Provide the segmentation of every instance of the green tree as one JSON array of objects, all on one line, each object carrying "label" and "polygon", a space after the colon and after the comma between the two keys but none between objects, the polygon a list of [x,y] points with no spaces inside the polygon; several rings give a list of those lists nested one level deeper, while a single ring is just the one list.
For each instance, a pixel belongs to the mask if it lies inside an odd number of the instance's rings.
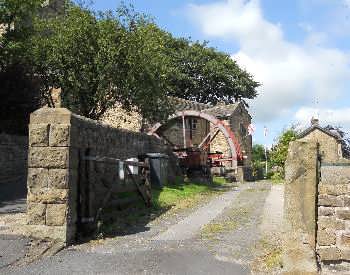
[{"label": "green tree", "polygon": [[297,139],[298,132],[296,131],[295,127],[291,127],[290,129],[284,130],[277,140],[277,144],[273,147],[269,154],[270,160],[270,165],[272,168],[276,168],[277,170],[281,172],[281,176],[284,177],[284,168],[285,162],[287,158],[288,150],[290,142],[291,142]]},{"label": "green tree", "polygon": [[27,131],[27,127],[29,120],[29,114],[40,106],[40,95],[38,91],[37,80],[34,73],[31,68],[30,49],[28,46],[28,39],[34,32],[34,27],[32,23],[35,17],[39,16],[39,11],[44,0],[0,0],[0,93],[0,97],[2,101],[0,108],[0,121],[1,119],[0,131],[13,134],[25,134]]},{"label": "green tree", "polygon": [[265,154],[265,149],[263,145],[259,144],[255,144],[253,147],[252,152],[252,161],[253,175],[255,178],[256,179],[263,179],[265,174],[265,163],[266,159]]},{"label": "green tree", "polygon": [[254,78],[246,71],[240,68],[234,60],[227,54],[219,51],[213,48],[207,47],[207,43],[193,42],[184,38],[177,39],[168,34],[167,51],[172,60],[174,69],[169,78],[170,88],[170,93],[174,96],[205,103],[217,104],[219,102],[224,102],[228,104],[240,101],[246,103],[244,99],[254,99],[257,95],[257,88],[260,84],[252,79]]},{"label": "green tree", "polygon": [[60,87],[63,91],[62,97],[64,101],[64,105],[76,112],[90,118],[97,119],[118,100],[127,109],[134,107],[147,118],[152,118],[153,115],[163,113],[167,106],[165,98],[166,85],[165,81],[167,57],[158,49],[162,46],[162,38],[155,35],[152,24],[144,20],[143,16],[133,17],[133,21],[123,25],[119,18],[110,13],[96,15],[88,9],[71,4],[67,8],[64,16],[36,20],[37,33],[31,38],[32,57],[34,61],[35,70],[42,81],[42,90],[44,95],[52,87]]},{"label": "green tree", "polygon": [[252,160],[255,161],[264,161],[266,160],[265,155],[265,149],[263,145],[259,144],[255,144],[252,149]]},{"label": "green tree", "polygon": [[[68,0],[63,13],[43,16],[42,8],[43,0],[0,0],[1,23],[5,25],[7,31],[1,39],[1,72],[6,71],[10,64],[20,63],[25,69],[25,75],[35,79],[43,98],[50,103],[50,92],[52,88],[62,88],[63,92],[62,96],[65,106],[82,115],[95,119],[100,118],[104,112],[119,101],[126,110],[135,109],[147,120],[162,120],[172,112],[168,99],[168,95],[215,104],[220,101],[230,103],[241,100],[254,98],[257,94],[256,89],[259,85],[248,73],[240,68],[228,55],[208,47],[206,43],[193,42],[187,39],[177,38],[162,30],[151,20],[123,5],[117,12],[96,13],[84,6],[78,6]],[[15,28],[10,27],[14,21]]]}]

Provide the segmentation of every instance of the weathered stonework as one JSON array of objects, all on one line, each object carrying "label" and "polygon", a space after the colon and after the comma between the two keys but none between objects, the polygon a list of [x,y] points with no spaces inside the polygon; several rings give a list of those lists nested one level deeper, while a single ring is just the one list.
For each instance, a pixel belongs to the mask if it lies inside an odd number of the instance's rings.
[{"label": "weathered stonework", "polygon": [[[317,267],[315,253],[316,241],[315,237],[316,227],[316,207],[315,203],[317,195],[318,169],[318,164],[317,160],[318,152],[318,147],[316,143],[312,143],[297,141],[290,143],[285,171],[286,177],[285,187],[284,224],[283,256],[284,268],[285,274],[317,274]],[[321,235],[318,238],[323,241],[331,236]]]},{"label": "weathered stonework", "polygon": [[27,199],[27,215],[28,223],[34,236],[57,238],[69,244],[75,241],[78,221],[78,205],[81,204],[80,216],[84,219],[94,219],[109,189],[107,185],[118,183],[118,169],[112,164],[87,162],[82,158],[87,155],[111,157],[123,160],[147,153],[166,153],[170,150],[162,141],[154,137],[143,134],[117,129],[93,120],[78,116],[63,108],[43,108],[38,110],[31,115],[28,162],[29,168],[27,183],[28,188]]},{"label": "weathered stonework", "polygon": [[[331,133],[326,133],[316,125],[302,138],[290,145],[288,159],[286,165],[286,192],[285,197],[286,219],[289,223],[294,224],[294,231],[289,231],[291,235],[286,235],[286,239],[291,239],[293,234],[300,237],[294,239],[297,245],[288,242],[284,249],[288,252],[293,245],[300,255],[303,251],[300,247],[305,247],[306,242],[310,250],[308,255],[317,254],[312,256],[313,260],[317,260],[323,270],[332,272],[339,271],[349,274],[350,268],[350,219],[350,161],[343,158],[339,149],[339,140]],[[287,257],[287,267],[290,262],[292,267],[301,263],[299,258]],[[306,241],[316,235],[316,241]],[[311,174],[315,178],[304,177]],[[307,229],[307,234],[303,236],[299,234],[304,233]],[[306,215],[304,210],[308,208]],[[298,226],[302,229],[298,231]],[[308,258],[303,256],[304,260]],[[300,210],[300,202],[302,207]]]},{"label": "weathered stonework", "polygon": [[318,227],[317,234],[318,238],[317,247],[317,253],[322,267],[327,268],[329,267],[329,263],[338,263],[332,266],[341,266],[342,265],[341,261],[350,261],[350,255],[349,251],[350,245],[350,217],[349,202],[350,174],[350,162],[339,159],[337,162],[321,164],[320,181],[318,187]]}]

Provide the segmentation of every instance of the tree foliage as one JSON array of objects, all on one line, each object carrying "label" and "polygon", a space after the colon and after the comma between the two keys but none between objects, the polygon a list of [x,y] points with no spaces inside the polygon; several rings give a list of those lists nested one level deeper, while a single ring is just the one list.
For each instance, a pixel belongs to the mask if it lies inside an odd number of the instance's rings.
[{"label": "tree foliage", "polygon": [[255,144],[252,149],[252,160],[255,161],[264,161],[266,160],[265,153],[265,149],[263,145],[259,144]]},{"label": "tree foliage", "polygon": [[327,131],[333,132],[337,134],[341,140],[343,155],[343,157],[348,158],[350,158],[350,139],[348,135],[349,134],[344,131],[343,131],[342,127],[338,126],[327,125],[325,128]]},{"label": "tree foliage", "polygon": [[262,179],[263,179],[265,172],[265,160],[266,162],[265,150],[264,146],[260,144],[255,144],[252,149],[252,161],[253,175],[257,180]]},{"label": "tree foliage", "polygon": [[159,28],[151,19],[124,6],[120,7],[117,12],[96,13],[84,6],[79,6],[67,0],[64,13],[44,17],[40,11],[44,0],[0,0],[0,23],[6,27],[6,34],[0,39],[1,74],[14,64],[21,64],[26,74],[36,79],[43,98],[50,102],[50,92],[52,88],[62,88],[62,96],[65,106],[82,115],[95,119],[99,118],[118,101],[126,110],[135,109],[145,118],[152,120],[163,120],[172,110],[168,99],[168,95],[215,104],[220,101],[231,103],[239,100],[250,99],[257,96],[256,89],[259,85],[248,72],[243,70],[226,54],[208,47],[206,43],[193,42],[188,39],[176,38]]},{"label": "tree foliage", "polygon": [[298,134],[294,126],[291,128],[283,131],[281,135],[279,136],[277,140],[277,144],[273,147],[269,154],[270,160],[270,165],[273,167],[277,167],[284,170],[285,160],[286,162],[288,151],[290,141],[291,142],[297,139]]}]

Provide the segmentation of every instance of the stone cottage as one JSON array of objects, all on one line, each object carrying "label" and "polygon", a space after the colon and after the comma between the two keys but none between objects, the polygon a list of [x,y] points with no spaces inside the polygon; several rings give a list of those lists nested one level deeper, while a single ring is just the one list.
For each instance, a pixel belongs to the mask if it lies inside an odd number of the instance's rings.
[{"label": "stone cottage", "polygon": [[339,160],[343,158],[342,141],[341,137],[337,131],[330,131],[320,126],[318,119],[312,118],[311,122],[311,126],[305,130],[298,136],[301,141],[316,141],[319,145],[319,151],[323,162],[334,162]]},{"label": "stone cottage", "polygon": [[[248,133],[248,127],[251,123],[252,118],[243,103],[226,104],[220,103],[215,106],[177,98],[170,98],[174,107],[175,112],[190,111],[188,110],[198,111],[205,113],[219,119],[230,128],[241,148],[244,158],[243,162],[239,163],[240,166],[250,167],[252,158],[252,138]],[[160,130],[163,137],[177,148],[192,147],[198,146],[209,133],[214,133],[214,126],[206,120],[198,117],[185,117],[185,142],[183,131],[183,122],[181,118],[169,120]],[[142,117],[136,112],[127,112],[118,105],[115,108],[111,109],[103,116],[102,120],[114,127],[123,128],[134,131],[140,131],[142,127]],[[219,131],[209,148],[211,152],[221,152],[225,155],[229,155],[229,147],[223,133]]]}]

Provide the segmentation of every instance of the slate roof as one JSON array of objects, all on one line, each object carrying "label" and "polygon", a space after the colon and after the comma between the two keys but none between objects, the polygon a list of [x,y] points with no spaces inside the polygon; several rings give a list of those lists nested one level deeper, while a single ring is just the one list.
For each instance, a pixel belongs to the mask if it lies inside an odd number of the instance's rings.
[{"label": "slate roof", "polygon": [[174,104],[174,108],[176,112],[181,111],[190,110],[201,111],[214,116],[217,118],[228,118],[236,109],[240,104],[241,103],[227,104],[220,104],[213,106],[214,105],[200,103],[193,101],[173,97],[170,98],[172,104]]},{"label": "slate roof", "polygon": [[199,103],[195,101],[192,101],[179,98],[175,97],[169,97],[170,99],[170,101],[176,111],[183,111],[190,110],[201,111],[212,107],[212,105],[208,104]]},{"label": "slate roof", "polygon": [[338,140],[342,139],[341,138],[337,132],[333,131],[326,130],[326,129],[318,125],[313,125],[305,130],[299,134],[298,138],[302,138],[306,136],[310,133],[316,129],[317,129],[330,136]]},{"label": "slate roof", "polygon": [[235,103],[233,104],[229,104],[227,105],[221,104],[208,109],[204,110],[205,113],[215,116],[217,118],[228,118],[237,108],[240,104],[241,103]]}]

